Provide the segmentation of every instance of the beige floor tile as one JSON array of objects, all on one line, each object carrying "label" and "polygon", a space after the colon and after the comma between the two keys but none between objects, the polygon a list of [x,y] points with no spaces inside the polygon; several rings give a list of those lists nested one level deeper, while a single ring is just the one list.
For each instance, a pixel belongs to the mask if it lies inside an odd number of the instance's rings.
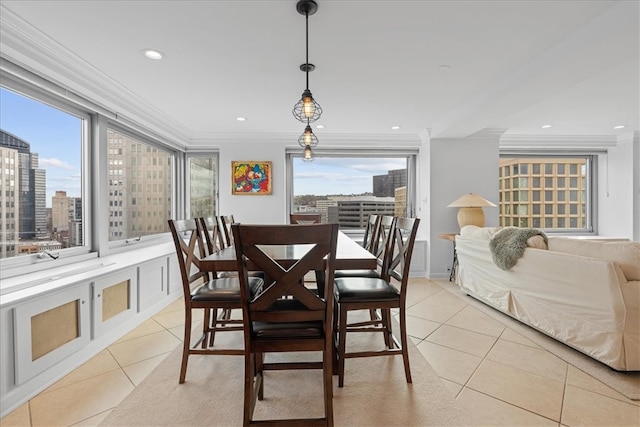
[{"label": "beige floor tile", "polygon": [[170,351],[180,344],[180,340],[167,330],[144,336],[120,343],[109,346],[108,349],[121,366],[126,366]]},{"label": "beige floor tile", "polygon": [[407,315],[407,334],[412,337],[415,337],[421,339],[425,338],[434,331],[442,325],[439,323],[416,317]]},{"label": "beige floor tile", "polygon": [[480,357],[484,357],[489,351],[496,341],[496,337],[491,336],[452,326],[443,325],[425,339],[427,341],[432,342],[440,345],[474,355]]},{"label": "beige floor tile", "polygon": [[441,323],[445,323],[447,321],[463,309],[467,304],[459,298],[443,290],[412,306],[407,309],[407,314],[429,320]]},{"label": "beige floor tile", "polygon": [[[154,315],[153,319],[166,329],[172,328],[176,326],[183,325],[185,320],[184,317],[184,310],[176,310],[168,312]],[[193,323],[203,320],[203,310],[195,310],[193,313]]]},{"label": "beige floor tile", "polygon": [[564,382],[558,381],[486,359],[480,365],[467,384],[467,387],[553,420],[559,422],[564,388]]},{"label": "beige floor tile", "polygon": [[120,367],[109,351],[103,350],[95,356],[46,389],[43,393],[46,393],[96,376],[115,370],[120,369]]},{"label": "beige floor tile", "polygon": [[180,311],[184,310],[184,298],[180,297],[168,305],[157,313],[158,314],[165,314],[174,311]]},{"label": "beige floor tile", "polygon": [[475,308],[471,306],[467,306],[446,322],[446,324],[491,336],[498,337],[501,335],[505,328],[504,324],[494,319]]},{"label": "beige floor tile", "polygon": [[[126,374],[136,387],[165,359],[170,352],[169,352],[135,363],[126,366],[122,368]],[[178,378],[178,373],[176,370],[176,378]]]},{"label": "beige floor tile", "polygon": [[436,344],[424,341],[417,346],[417,347],[437,374],[441,377],[461,385],[465,384],[481,362],[482,358],[465,353]]},{"label": "beige floor tile", "polygon": [[629,399],[625,396],[580,370],[570,365],[569,366],[567,380],[567,384],[576,387],[619,400],[636,406],[640,406],[640,401],[634,401]]},{"label": "beige floor tile", "polygon": [[461,385],[454,382],[448,380],[444,378],[440,378],[444,385],[452,394],[452,396],[457,397],[458,394],[462,391],[464,387]]},{"label": "beige floor tile", "polygon": [[130,340],[141,336],[148,335],[154,333],[159,332],[165,329],[165,328],[153,319],[149,319],[142,323],[130,332],[125,335],[116,341],[114,343],[118,343]]},{"label": "beige floor tile", "polygon": [[457,397],[457,401],[470,414],[476,425],[485,426],[533,426],[537,427],[550,426],[558,426],[557,422],[540,416],[531,412],[478,392],[466,387]]},{"label": "beige floor tile", "polygon": [[411,278],[408,285],[407,290],[407,299],[406,303],[407,307],[409,307],[442,290],[438,285],[437,285],[424,278]]},{"label": "beige floor tile", "polygon": [[500,339],[517,343],[530,346],[536,348],[543,348],[538,345],[532,341],[526,338],[512,329],[510,328],[506,328],[500,336]]},{"label": "beige floor tile", "polygon": [[564,361],[546,350],[499,339],[487,356],[488,359],[532,373],[550,378],[565,383],[568,364]]},{"label": "beige floor tile", "polygon": [[9,414],[4,417],[0,420],[0,426],[5,427],[30,427],[31,423],[29,407],[29,403],[25,403],[17,408]]},{"label": "beige floor tile", "polygon": [[114,410],[110,409],[87,419],[81,421],[71,426],[75,427],[95,427],[99,426],[102,421]]},{"label": "beige floor tile", "polygon": [[131,382],[126,376],[122,370],[115,370],[51,392],[38,395],[30,401],[33,426],[68,426],[94,416],[112,408],[119,404],[134,388]]},{"label": "beige floor tile", "polygon": [[571,386],[567,386],[562,413],[562,423],[568,425],[573,426],[577,425],[584,426],[631,426],[636,427],[640,425],[640,407],[622,402],[616,399],[609,398],[583,389]]}]

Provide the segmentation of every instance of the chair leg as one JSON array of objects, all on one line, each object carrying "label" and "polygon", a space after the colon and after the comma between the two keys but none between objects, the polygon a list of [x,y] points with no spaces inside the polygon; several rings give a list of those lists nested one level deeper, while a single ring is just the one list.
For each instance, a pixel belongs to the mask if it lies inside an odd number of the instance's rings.
[{"label": "chair leg", "polygon": [[390,311],[384,308],[379,310],[381,314],[379,320],[383,331],[384,341],[387,348],[392,349],[393,347],[393,338],[391,330],[391,326]]},{"label": "chair leg", "polygon": [[342,305],[338,304],[339,306],[339,336],[338,343],[339,341],[338,350],[338,373],[339,381],[338,386],[343,388],[344,384],[345,358],[346,348],[346,334],[347,322],[347,314],[348,310]]},{"label": "chair leg", "polygon": [[183,348],[181,367],[180,371],[179,384],[181,384],[185,382],[188,360],[190,349],[191,333],[191,329],[192,311],[190,307],[185,307],[185,323],[184,327]]},{"label": "chair leg", "polygon": [[408,343],[406,331],[406,313],[404,307],[401,307],[400,312],[400,329],[402,350],[402,354],[404,365],[406,379],[408,383],[412,383],[411,373],[410,368],[408,350]]},{"label": "chair leg", "polygon": [[255,370],[255,363],[254,354],[247,349],[244,359],[244,393],[243,426],[249,426],[252,419],[254,406],[254,392]]},{"label": "chair leg", "polygon": [[[214,342],[215,336],[215,332],[217,316],[217,309],[204,309],[203,330],[204,335],[202,342],[202,348],[205,349],[209,346],[212,347]],[[207,341],[207,335],[209,339]]]},{"label": "chair leg", "polygon": [[258,389],[258,400],[263,400],[264,394],[264,371],[263,367],[264,359],[264,353],[257,353],[255,357],[256,375],[259,377],[260,381]]},{"label": "chair leg", "polygon": [[324,368],[323,367],[324,385],[324,395],[325,417],[327,421],[327,426],[333,426],[334,422],[333,417],[333,381],[332,376],[333,374],[330,360],[333,358],[332,352],[333,344],[329,349],[329,345],[327,342],[323,356]]},{"label": "chair leg", "polygon": [[338,325],[338,317],[339,307],[337,301],[334,300],[333,314],[333,326],[332,349],[332,375],[338,375],[338,347],[339,339],[340,335]]}]

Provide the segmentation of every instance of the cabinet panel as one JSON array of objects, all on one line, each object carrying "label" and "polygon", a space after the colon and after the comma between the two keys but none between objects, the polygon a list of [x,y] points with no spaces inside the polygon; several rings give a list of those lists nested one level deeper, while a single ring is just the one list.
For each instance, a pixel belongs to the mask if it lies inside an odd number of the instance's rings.
[{"label": "cabinet panel", "polygon": [[90,341],[90,288],[89,283],[71,288],[61,292],[44,296],[14,307],[15,367],[15,376],[16,384],[20,384],[52,366],[80,349]]},{"label": "cabinet panel", "polygon": [[134,317],[137,312],[137,268],[129,268],[118,272],[96,278],[93,284],[93,289],[94,297],[93,304],[94,308],[93,317],[94,335],[99,336],[116,326]]},{"label": "cabinet panel", "polygon": [[138,270],[138,299],[139,311],[142,312],[167,296],[168,294],[166,267],[166,258],[160,258],[139,265]]}]

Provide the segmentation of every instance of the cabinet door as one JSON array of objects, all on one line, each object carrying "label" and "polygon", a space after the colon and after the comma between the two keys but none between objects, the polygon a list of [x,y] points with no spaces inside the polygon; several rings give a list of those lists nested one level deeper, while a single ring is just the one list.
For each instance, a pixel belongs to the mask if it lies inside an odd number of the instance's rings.
[{"label": "cabinet door", "polygon": [[101,336],[104,332],[133,318],[137,312],[137,268],[129,268],[122,271],[96,278],[93,284],[94,332],[95,337]]},{"label": "cabinet door", "polygon": [[59,292],[44,295],[20,305],[14,308],[15,365],[16,385],[21,384],[59,362],[87,345],[91,338],[90,305],[90,283],[84,283]]},{"label": "cabinet door", "polygon": [[168,295],[166,264],[167,262],[165,256],[139,265],[138,270],[138,295],[139,311],[141,312],[147,309],[164,298]]}]

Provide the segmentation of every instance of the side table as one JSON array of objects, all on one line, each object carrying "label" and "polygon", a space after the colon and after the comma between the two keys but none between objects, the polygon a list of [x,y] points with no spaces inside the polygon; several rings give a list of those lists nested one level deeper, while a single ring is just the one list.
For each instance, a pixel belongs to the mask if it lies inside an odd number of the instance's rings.
[{"label": "side table", "polygon": [[456,248],[456,243],[455,238],[458,233],[442,233],[438,235],[438,238],[451,241],[453,244],[453,259],[450,274],[449,281],[455,281],[456,277],[456,274],[458,263]]}]

